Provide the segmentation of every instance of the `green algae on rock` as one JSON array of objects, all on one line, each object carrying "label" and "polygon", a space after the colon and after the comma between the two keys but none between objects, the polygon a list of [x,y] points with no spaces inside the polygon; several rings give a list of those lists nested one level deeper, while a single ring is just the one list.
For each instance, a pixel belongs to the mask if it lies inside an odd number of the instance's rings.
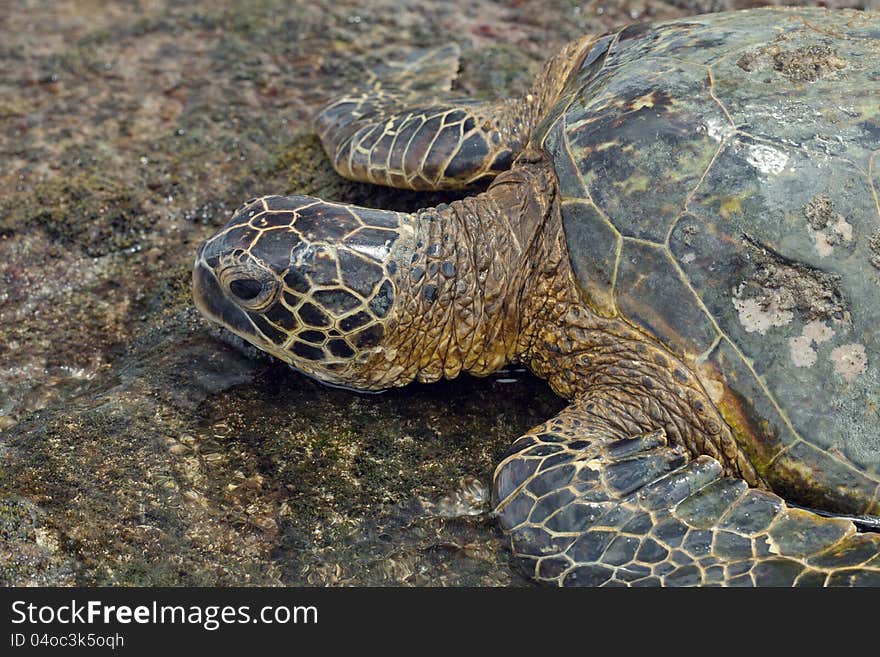
[{"label": "green algae on rock", "polygon": [[[356,429],[339,423],[368,402],[329,392],[237,347],[220,346],[189,304],[190,262],[198,243],[225,222],[239,200],[272,191],[298,192],[302,182],[335,199],[406,210],[421,204],[332,182],[306,120],[327,97],[355,83],[366,65],[408,49],[459,41],[471,63],[463,72],[462,93],[518,93],[549,52],[582,32],[599,32],[631,20],[695,14],[694,3],[609,2],[591,10],[563,2],[373,2],[369,12],[358,2],[214,1],[129,3],[65,1],[14,3],[0,18],[0,189],[0,486],[4,584],[138,584],[513,583],[496,531],[482,516],[438,517],[436,508],[414,520],[413,507],[455,494],[464,475],[488,480],[491,464],[505,450],[508,436],[557,411],[558,399],[534,380],[516,372],[517,385],[469,381],[382,398],[370,412],[375,425],[401,425],[394,413],[407,412],[407,426],[380,439],[410,451],[383,464],[363,443],[370,480],[350,503],[331,482],[316,482],[312,462],[333,467],[335,458],[361,461],[342,449]],[[247,426],[247,404],[262,392],[279,402],[258,416],[265,433],[248,433],[244,442],[221,425],[227,416]],[[297,404],[281,404],[280,399],[309,399],[314,434],[281,433],[292,423],[305,426]],[[284,440],[314,445],[322,436],[328,448],[306,456]],[[310,486],[297,488],[295,474],[307,472]],[[486,408],[497,409],[484,423],[473,424]],[[345,494],[361,490],[352,478],[344,483]],[[407,544],[396,566],[393,545]],[[444,421],[421,422],[421,410]]]}]

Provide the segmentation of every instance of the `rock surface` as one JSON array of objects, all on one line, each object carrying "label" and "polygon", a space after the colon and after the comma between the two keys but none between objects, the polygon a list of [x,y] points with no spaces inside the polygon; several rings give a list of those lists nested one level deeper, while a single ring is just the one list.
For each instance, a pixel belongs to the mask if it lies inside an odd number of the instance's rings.
[{"label": "rock surface", "polygon": [[366,397],[321,387],[208,326],[189,301],[189,273],[195,250],[245,198],[270,193],[302,193],[378,207],[407,210],[449,199],[351,184],[334,175],[307,123],[321,102],[353,83],[367,66],[409,49],[459,41],[464,51],[459,91],[482,96],[524,91],[546,55],[571,38],[626,22],[762,4],[745,0],[706,0],[538,3],[480,0],[446,3],[348,0],[289,3],[280,0],[110,3],[74,0],[12,0],[0,15],[0,360],[0,585],[291,585],[314,584],[506,585],[527,583],[510,568],[503,541],[488,515],[487,494],[494,463],[515,437],[564,406],[543,383],[513,368],[485,381],[467,378]]}]

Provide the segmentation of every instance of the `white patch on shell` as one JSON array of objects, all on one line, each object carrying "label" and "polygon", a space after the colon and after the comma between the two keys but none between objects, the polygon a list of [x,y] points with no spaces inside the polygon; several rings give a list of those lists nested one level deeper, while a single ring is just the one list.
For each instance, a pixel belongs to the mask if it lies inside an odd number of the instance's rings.
[{"label": "white patch on shell", "polygon": [[721,142],[734,133],[735,129],[731,126],[729,122],[720,120],[713,117],[706,120],[705,125],[708,136],[717,142]]},{"label": "white patch on shell", "polygon": [[832,254],[834,249],[834,244],[841,242],[847,243],[852,241],[853,235],[853,227],[842,215],[838,214],[835,223],[819,231],[809,229],[814,238],[816,251],[820,257],[826,257]]},{"label": "white patch on shell", "polygon": [[770,327],[779,327],[789,324],[793,319],[793,313],[789,311],[780,309],[775,299],[764,306],[755,299],[742,299],[734,297],[732,301],[739,314],[740,321],[745,330],[750,333],[757,332],[763,336]]},{"label": "white patch on shell", "polygon": [[836,373],[841,375],[846,381],[852,381],[865,372],[867,368],[867,357],[865,348],[862,344],[856,343],[850,343],[835,348],[831,353],[831,358],[834,365],[834,369]]},{"label": "white patch on shell", "polygon": [[837,221],[832,228],[844,242],[851,242],[853,235],[853,227],[842,215],[838,215]]},{"label": "white patch on shell", "polygon": [[815,248],[820,257],[827,257],[833,253],[833,245],[829,242],[825,232],[814,232]]},{"label": "white patch on shell", "polygon": [[715,379],[703,378],[701,380],[704,388],[713,402],[718,403],[723,399],[725,389],[723,384]]},{"label": "white patch on shell", "polygon": [[810,367],[816,363],[817,359],[817,354],[812,345],[812,340],[804,335],[800,336],[789,338],[789,344],[792,361],[796,367]]},{"label": "white patch on shell", "polygon": [[749,163],[760,171],[765,174],[777,175],[783,171],[788,161],[788,154],[763,144],[754,144],[749,147],[749,152],[746,159]]},{"label": "white patch on shell", "polygon": [[800,336],[789,338],[789,345],[791,357],[795,367],[812,367],[817,361],[818,355],[814,347],[831,339],[835,333],[833,329],[820,320],[813,320],[805,325]]},{"label": "white patch on shell", "polygon": [[352,244],[348,245],[349,248],[381,262],[386,259],[390,252],[391,240],[387,240],[384,245],[374,245]]},{"label": "white patch on shell", "polygon": [[831,340],[835,333],[833,329],[825,324],[825,322],[820,320],[813,320],[805,325],[802,334],[803,336],[808,338],[817,344],[820,344]]}]

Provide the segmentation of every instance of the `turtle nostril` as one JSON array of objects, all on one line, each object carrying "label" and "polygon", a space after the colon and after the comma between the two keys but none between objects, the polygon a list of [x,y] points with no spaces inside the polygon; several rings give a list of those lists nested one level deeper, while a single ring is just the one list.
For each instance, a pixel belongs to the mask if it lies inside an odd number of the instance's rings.
[{"label": "turtle nostril", "polygon": [[244,301],[250,301],[257,297],[263,291],[263,282],[249,278],[241,278],[233,280],[229,283],[229,290],[238,298]]}]

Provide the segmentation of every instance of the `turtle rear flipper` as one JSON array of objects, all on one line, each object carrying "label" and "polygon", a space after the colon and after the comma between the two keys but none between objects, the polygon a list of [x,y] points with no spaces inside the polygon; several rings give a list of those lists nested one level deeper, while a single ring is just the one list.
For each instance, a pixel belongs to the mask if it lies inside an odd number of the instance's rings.
[{"label": "turtle rear flipper", "polygon": [[364,86],[330,102],[315,117],[316,128],[325,149],[339,175],[354,180],[406,189],[427,190],[466,188],[481,180],[489,179],[510,168],[513,159],[527,141],[534,112],[530,111],[530,97],[484,102],[452,97],[449,92],[458,70],[459,46],[451,45],[416,52],[402,62],[384,65],[371,71]]},{"label": "turtle rear flipper", "polygon": [[514,554],[536,580],[564,585],[728,585],[763,586],[880,585],[880,534],[858,534],[850,521],[824,517],[787,506],[776,494],[749,488],[744,481],[723,476],[719,462],[705,455],[690,461],[680,448],[668,446],[663,431],[621,440],[581,405],[574,404],[552,420],[519,439],[496,471],[494,486],[495,509],[504,530],[510,533]]}]

